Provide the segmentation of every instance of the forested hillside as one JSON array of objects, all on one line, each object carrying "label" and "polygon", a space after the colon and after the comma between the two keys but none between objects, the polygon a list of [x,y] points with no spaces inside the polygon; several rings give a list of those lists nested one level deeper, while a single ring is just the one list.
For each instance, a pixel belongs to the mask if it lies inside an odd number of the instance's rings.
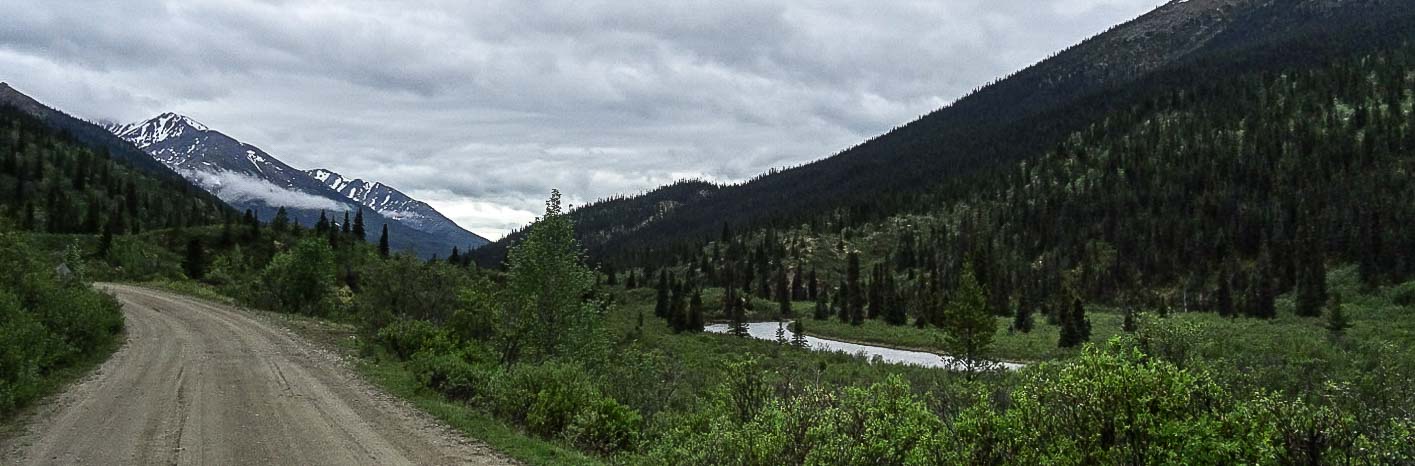
[{"label": "forested hillside", "polygon": [[[625,216],[614,226],[595,228],[583,225],[577,232],[595,258],[628,263],[690,253],[728,222],[738,231],[790,227],[836,219],[853,227],[900,213],[928,210],[941,191],[957,197],[987,173],[1044,153],[1074,133],[1175,88],[1221,82],[1235,74],[1302,69],[1398,46],[1411,39],[1413,6],[1406,2],[1379,0],[1336,2],[1313,0],[1257,1],[1239,0],[1174,2],[983,88],[948,107],[823,160],[767,174],[739,185],[725,186],[704,199],[642,227],[646,217]],[[486,248],[477,255],[483,265],[497,264],[506,248],[503,244]],[[571,217],[599,217],[605,215],[588,206],[571,212]]]},{"label": "forested hillside", "polygon": [[191,186],[179,177],[167,177],[168,170],[159,166],[157,174],[110,157],[106,149],[95,150],[81,143],[66,132],[55,129],[28,113],[9,106],[0,106],[0,181],[0,190],[7,194],[0,198],[5,218],[17,229],[45,233],[79,233],[119,235],[130,232],[218,223],[234,213],[217,199]]}]

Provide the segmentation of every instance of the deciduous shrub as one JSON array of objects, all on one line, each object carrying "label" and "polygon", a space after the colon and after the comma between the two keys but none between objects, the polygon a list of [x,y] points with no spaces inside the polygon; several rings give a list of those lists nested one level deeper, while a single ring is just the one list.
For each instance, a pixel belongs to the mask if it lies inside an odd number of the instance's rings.
[{"label": "deciduous shrub", "polygon": [[400,359],[406,360],[411,358],[414,354],[427,349],[434,354],[442,354],[451,353],[452,347],[445,329],[426,321],[420,320],[399,320],[377,331],[377,341],[382,345],[392,354]]}]

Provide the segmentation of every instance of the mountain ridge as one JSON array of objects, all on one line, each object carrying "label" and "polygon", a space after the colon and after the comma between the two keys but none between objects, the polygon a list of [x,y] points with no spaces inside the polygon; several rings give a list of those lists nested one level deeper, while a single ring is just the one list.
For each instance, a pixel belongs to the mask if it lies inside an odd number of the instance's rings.
[{"label": "mountain ridge", "polygon": [[379,192],[391,199],[394,192],[400,197],[396,206],[377,203],[364,192],[352,192],[350,183],[326,184],[332,177],[321,179],[311,174],[332,173],[326,170],[300,170],[287,164],[256,146],[238,140],[184,115],[166,112],[149,119],[127,124],[106,124],[107,130],[145,152],[153,159],[235,206],[256,211],[261,218],[271,218],[279,208],[285,207],[289,217],[297,223],[311,227],[327,214],[366,208],[366,222],[376,229],[385,224],[390,226],[394,248],[415,250],[421,256],[430,257],[448,253],[454,248],[474,248],[488,241],[463,229],[428,205],[381,184]]}]

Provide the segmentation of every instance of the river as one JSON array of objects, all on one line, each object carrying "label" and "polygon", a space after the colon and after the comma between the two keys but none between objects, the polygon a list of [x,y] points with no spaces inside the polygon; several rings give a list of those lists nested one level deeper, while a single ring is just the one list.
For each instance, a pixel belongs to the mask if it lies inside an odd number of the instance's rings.
[{"label": "river", "polygon": [[[912,351],[825,339],[807,335],[805,339],[812,350],[820,351],[841,352],[853,355],[859,355],[886,363],[958,370],[961,366],[957,359],[926,352]],[[755,322],[748,324],[748,332],[751,337],[762,340],[775,341],[779,322]],[[713,324],[705,327],[705,331],[711,333],[728,333],[728,324]],[[1020,369],[1024,365],[1012,363],[994,363],[999,367],[1011,370]],[[788,342],[794,335],[790,328],[790,322],[785,322],[785,335]]]}]

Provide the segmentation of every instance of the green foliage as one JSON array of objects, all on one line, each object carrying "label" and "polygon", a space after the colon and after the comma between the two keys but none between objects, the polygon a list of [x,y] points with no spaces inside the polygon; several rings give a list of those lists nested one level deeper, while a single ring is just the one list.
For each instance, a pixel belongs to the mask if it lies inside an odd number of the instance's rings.
[{"label": "green foliage", "polygon": [[611,398],[604,397],[594,401],[575,415],[564,435],[571,443],[584,450],[603,455],[624,451],[633,451],[637,446],[643,425],[642,416],[635,410],[619,403]]},{"label": "green foliage", "polygon": [[997,329],[997,322],[987,305],[987,292],[976,280],[971,267],[965,265],[958,289],[954,292],[946,313],[945,337],[943,347],[948,354],[956,356],[967,365],[971,366],[979,361],[986,349],[992,342]]},{"label": "green foliage", "polygon": [[1137,351],[1114,347],[1108,350],[1090,346],[1077,360],[1060,363],[1047,363],[1026,372],[1024,381],[1010,396],[1006,410],[992,407],[987,399],[962,415],[952,436],[939,439],[938,448],[947,448],[942,463],[991,463],[1002,457],[1009,462],[1036,464],[1169,464],[1180,461],[1190,464],[1262,463],[1273,454],[1273,446],[1266,441],[1269,429],[1253,418],[1255,414],[1235,407],[1221,387],[1203,374],[1186,371],[1163,361],[1148,361]]},{"label": "green foliage", "polygon": [[1406,307],[1415,307],[1415,281],[1410,281],[1393,287],[1390,292],[1391,300],[1394,304]]},{"label": "green foliage", "polygon": [[[422,320],[437,323],[446,322],[462,309],[471,295],[462,296],[466,293],[473,293],[473,281],[463,269],[440,261],[426,262],[409,255],[399,255],[383,260],[371,260],[359,269],[360,289],[354,300],[355,311],[367,330],[373,331],[399,318]],[[484,300],[489,298],[477,294],[477,299]]]},{"label": "green foliage", "polygon": [[55,373],[85,357],[92,356],[111,346],[124,326],[119,304],[111,297],[89,288],[88,284],[76,279],[61,280],[54,271],[56,263],[43,255],[26,238],[14,233],[0,233],[0,263],[6,264],[5,274],[0,277],[0,416],[7,416],[40,396]]},{"label": "green foliage", "polygon": [[573,226],[561,211],[559,191],[552,191],[551,198],[547,201],[545,215],[530,227],[523,241],[511,250],[508,257],[506,299],[497,320],[499,344],[506,361],[516,362],[523,359],[534,361],[574,352],[590,342],[595,336],[597,325],[597,307],[583,299],[594,284],[594,272],[584,265],[582,254],[574,239]]},{"label": "green foliage", "polygon": [[398,320],[378,330],[376,335],[378,343],[390,351],[396,357],[406,360],[421,351],[428,350],[434,353],[446,353],[450,351],[451,342],[446,329],[423,320]]},{"label": "green foliage", "polygon": [[335,282],[333,251],[327,242],[317,238],[312,238],[299,241],[288,251],[277,254],[264,269],[262,277],[265,288],[265,298],[272,309],[309,315],[325,315],[331,308]]},{"label": "green foliage", "polygon": [[409,365],[421,384],[439,392],[452,400],[469,401],[481,396],[485,396],[492,379],[499,371],[491,364],[494,360],[488,352],[476,348],[448,349],[445,344],[435,344],[417,352],[412,356]]},{"label": "green foliage", "polygon": [[490,408],[497,416],[524,424],[533,433],[546,437],[555,437],[561,434],[581,411],[591,406],[600,397],[582,368],[573,364],[554,362],[539,364],[519,364],[508,368],[503,376],[497,378],[491,389]]}]

